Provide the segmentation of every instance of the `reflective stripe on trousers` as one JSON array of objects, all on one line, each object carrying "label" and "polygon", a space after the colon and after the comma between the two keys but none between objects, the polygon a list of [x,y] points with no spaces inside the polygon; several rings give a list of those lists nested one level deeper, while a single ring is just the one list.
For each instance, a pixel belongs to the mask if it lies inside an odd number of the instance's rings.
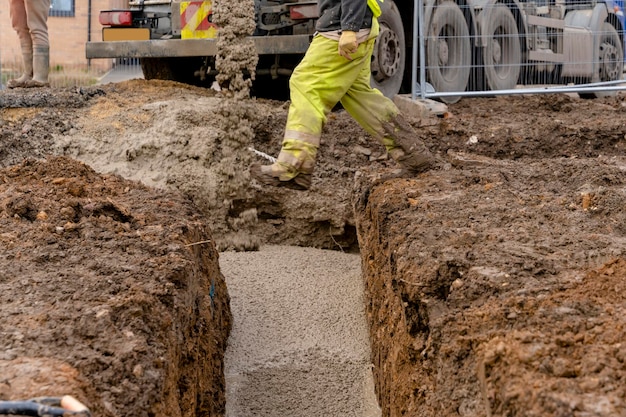
[{"label": "reflective stripe on trousers", "polygon": [[290,79],[291,102],[281,151],[273,168],[281,180],[288,180],[300,173],[313,173],[317,151],[320,145],[321,132],[328,115],[338,101],[344,108],[365,130],[382,143],[389,150],[396,147],[394,140],[386,134],[382,124],[400,113],[394,103],[380,92],[370,87],[370,62],[375,40],[375,36],[359,45],[356,53],[352,54],[352,60],[348,60],[338,54],[338,42],[317,34],[310,45],[304,58],[296,68]]}]

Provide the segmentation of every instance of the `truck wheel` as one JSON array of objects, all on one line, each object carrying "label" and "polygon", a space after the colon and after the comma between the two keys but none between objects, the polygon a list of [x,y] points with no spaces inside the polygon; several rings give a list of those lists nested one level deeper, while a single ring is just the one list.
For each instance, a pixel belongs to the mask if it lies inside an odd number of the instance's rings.
[{"label": "truck wheel", "polygon": [[[599,62],[591,79],[591,83],[613,81],[622,78],[623,70],[624,53],[621,41],[617,31],[610,23],[604,22],[602,26],[599,45],[598,49],[596,53],[596,58]],[[579,93],[580,98],[598,98],[612,96],[616,95],[616,91],[608,91],[602,92],[601,91],[589,93]]]},{"label": "truck wheel", "polygon": [[[429,81],[437,92],[464,92],[468,85],[472,59],[471,54],[472,50],[467,23],[461,9],[453,1],[445,1],[435,7],[430,23],[426,40],[426,68]],[[447,97],[440,99],[447,103],[453,103],[459,100],[458,97]]]},{"label": "truck wheel", "polygon": [[371,63],[371,86],[378,89],[386,96],[391,98],[399,92],[402,84],[406,58],[405,40],[403,26],[401,17],[397,7],[393,1],[388,0],[380,3],[382,13],[378,20],[380,27],[380,32],[375,42]]},{"label": "truck wheel", "polygon": [[487,87],[492,90],[500,90],[513,89],[517,84],[521,69],[521,58],[522,56],[520,38],[515,18],[507,6],[502,4],[495,4],[489,14],[489,19],[486,20],[487,24],[483,33],[487,38],[483,57]]}]

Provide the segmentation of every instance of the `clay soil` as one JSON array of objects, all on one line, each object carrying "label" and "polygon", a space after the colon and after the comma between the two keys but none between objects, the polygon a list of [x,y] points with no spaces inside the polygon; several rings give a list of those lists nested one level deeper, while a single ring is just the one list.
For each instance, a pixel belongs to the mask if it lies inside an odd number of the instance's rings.
[{"label": "clay soil", "polygon": [[[202,354],[220,355],[229,322],[226,291],[216,297],[222,307],[216,319],[211,301],[222,285],[216,265],[204,265],[205,272],[189,273],[206,259],[217,259],[216,250],[245,250],[247,242],[307,246],[361,253],[377,392],[384,416],[626,416],[626,140],[624,95],[588,101],[564,94],[464,99],[448,108],[447,114],[409,120],[430,149],[449,163],[415,178],[391,178],[396,163],[342,110],[333,111],[326,124],[312,189],[306,192],[267,188],[251,183],[225,207],[218,191],[226,178],[213,167],[223,159],[219,96],[213,91],[167,82],[136,80],[97,87],[0,92],[0,256],[1,332],[0,399],[32,393],[3,369],[57,369],[101,415],[159,415],[160,407],[174,407],[182,416],[194,411],[181,408],[180,393],[188,392],[196,411],[220,413],[219,387],[161,387],[165,370],[177,381]],[[256,99],[253,148],[276,156],[288,107],[284,102]],[[188,314],[190,285],[205,307],[186,328],[170,328],[167,315]],[[222,329],[208,340],[215,345],[192,349],[209,331],[206,327]],[[161,347],[165,340],[185,340],[183,346]],[[246,169],[234,160],[233,171],[244,174]],[[238,221],[248,214],[257,216],[257,222]],[[219,370],[221,357],[205,366]],[[200,398],[214,398],[215,405],[201,403]],[[186,246],[207,239],[211,244]],[[218,276],[213,284],[201,279]],[[193,281],[180,283],[181,274]]]},{"label": "clay soil", "polygon": [[224,409],[223,354],[231,323],[227,289],[217,263],[217,253],[205,220],[187,199],[178,194],[152,189],[116,176],[99,174],[77,160],[50,156],[48,160],[26,159],[22,164],[0,170],[0,242],[2,249],[0,260],[0,332],[0,398],[13,400],[70,395],[77,397],[98,416],[221,415]]}]

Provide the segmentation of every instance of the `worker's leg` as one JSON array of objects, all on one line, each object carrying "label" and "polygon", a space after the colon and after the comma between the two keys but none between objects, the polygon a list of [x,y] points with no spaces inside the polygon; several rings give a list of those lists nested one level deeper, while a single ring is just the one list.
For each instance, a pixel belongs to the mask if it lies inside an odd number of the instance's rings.
[{"label": "worker's leg", "polygon": [[48,85],[49,63],[49,43],[47,21],[50,5],[50,0],[25,0],[28,25],[32,39],[33,47],[33,76],[32,80],[27,82],[27,87],[39,87]]},{"label": "worker's leg", "polygon": [[21,76],[15,79],[9,80],[7,84],[8,88],[23,87],[25,82],[31,79],[33,74],[33,49],[32,40],[27,22],[27,15],[25,3],[25,0],[9,0],[9,10],[12,26],[16,33],[17,33],[20,44],[24,68]]},{"label": "worker's leg", "polygon": [[[358,76],[346,94],[341,100],[342,105],[365,130],[382,143],[393,158],[410,171],[419,172],[428,169],[434,162],[434,158],[423,142],[417,138],[416,133],[403,117],[395,104],[378,90],[370,87],[370,60],[368,59]],[[370,57],[374,44],[374,39],[367,41],[367,47]]]},{"label": "worker's leg", "polygon": [[347,60],[338,54],[338,42],[318,35],[313,40],[305,56],[290,78],[291,104],[289,110],[282,147],[276,163],[261,167],[255,166],[250,170],[253,177],[264,182],[263,177],[271,176],[281,181],[288,181],[297,177],[308,177],[309,182],[314,168],[317,151],[320,145],[321,134],[327,115],[346,92],[358,75],[365,59],[369,59],[365,44],[360,45],[352,60]]},{"label": "worker's leg", "polygon": [[[379,90],[371,88],[370,83],[371,73],[369,60],[361,69],[357,77],[352,85],[341,100],[341,103],[344,108],[368,133],[384,144],[388,151],[396,146],[392,138],[385,134],[383,123],[392,119],[400,112],[393,102],[382,94]],[[366,47],[370,55],[374,45],[374,38],[366,42]]]}]

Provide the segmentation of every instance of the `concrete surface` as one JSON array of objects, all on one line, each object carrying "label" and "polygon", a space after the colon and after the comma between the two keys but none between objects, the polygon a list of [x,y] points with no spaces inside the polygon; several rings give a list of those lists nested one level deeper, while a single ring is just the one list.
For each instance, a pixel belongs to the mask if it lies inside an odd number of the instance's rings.
[{"label": "concrete surface", "polygon": [[406,116],[410,116],[419,120],[424,120],[429,118],[429,116],[434,115],[441,116],[448,112],[448,108],[446,104],[430,99],[423,99],[419,98],[413,101],[411,94],[398,94],[392,99],[401,112]]},{"label": "concrete surface", "polygon": [[270,416],[275,417],[335,417],[379,417],[381,413],[376,401],[371,368],[369,340],[365,314],[359,255],[300,247],[267,246],[256,252],[225,252],[220,254],[220,266],[226,280],[231,298],[233,324],[225,359],[226,393],[226,417]]}]

